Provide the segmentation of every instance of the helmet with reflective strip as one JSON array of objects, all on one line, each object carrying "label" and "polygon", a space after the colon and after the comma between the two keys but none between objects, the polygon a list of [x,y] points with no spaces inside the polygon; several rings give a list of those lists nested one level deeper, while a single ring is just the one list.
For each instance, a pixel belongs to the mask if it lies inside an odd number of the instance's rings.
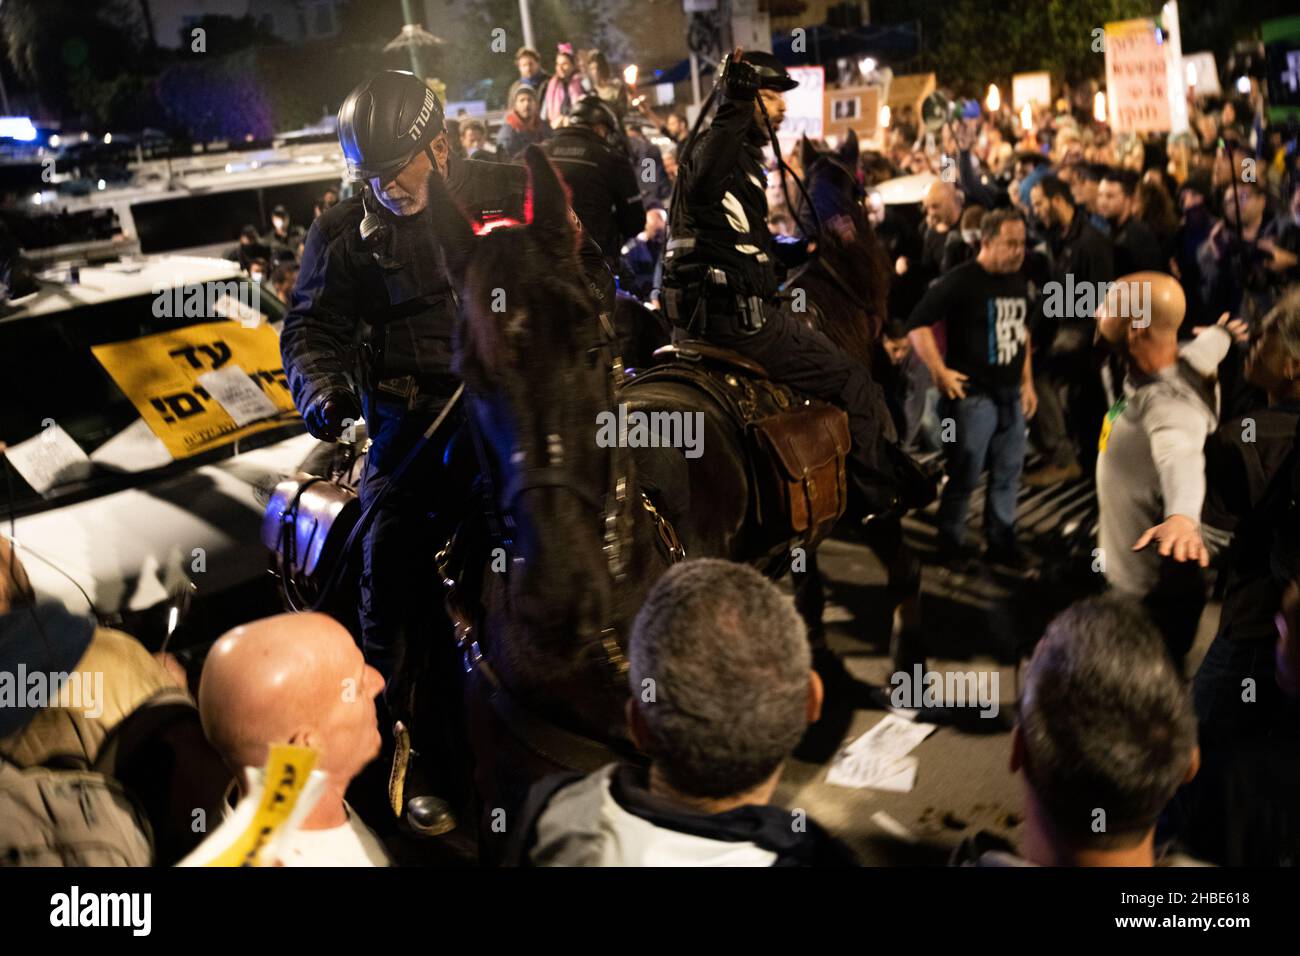
[{"label": "helmet with reflective strip", "polygon": [[375,177],[388,181],[445,129],[444,109],[434,91],[412,73],[404,71],[384,71],[363,82],[346,97],[338,112],[338,133],[350,177],[354,180],[365,180]]}]

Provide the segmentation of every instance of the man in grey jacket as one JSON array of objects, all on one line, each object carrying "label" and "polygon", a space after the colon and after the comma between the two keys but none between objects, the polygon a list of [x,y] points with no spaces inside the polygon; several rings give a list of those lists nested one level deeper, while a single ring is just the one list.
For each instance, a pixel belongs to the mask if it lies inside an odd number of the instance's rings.
[{"label": "man in grey jacket", "polygon": [[805,628],[790,599],[750,567],[720,560],[698,559],[675,565],[654,585],[636,619],[629,641],[629,698],[627,710],[632,738],[651,760],[648,768],[612,763],[590,774],[556,775],[536,783],[514,828],[508,862],[533,866],[815,866],[851,864],[849,851],[800,811],[770,805],[785,764],[809,724],[819,719],[823,687],[812,666]]},{"label": "man in grey jacket", "polygon": [[1126,356],[1129,368],[1121,396],[1108,412],[1100,435],[1096,477],[1100,517],[1099,567],[1111,588],[1143,601],[1161,629],[1176,660],[1181,659],[1193,642],[1205,595],[1198,568],[1208,567],[1208,553],[1201,535],[1200,519],[1205,493],[1204,440],[1218,425],[1218,396],[1214,373],[1228,351],[1241,323],[1229,323],[1227,317],[1181,348],[1176,335],[1187,305],[1179,283],[1163,273],[1140,272],[1119,279],[1098,312],[1098,334]]}]

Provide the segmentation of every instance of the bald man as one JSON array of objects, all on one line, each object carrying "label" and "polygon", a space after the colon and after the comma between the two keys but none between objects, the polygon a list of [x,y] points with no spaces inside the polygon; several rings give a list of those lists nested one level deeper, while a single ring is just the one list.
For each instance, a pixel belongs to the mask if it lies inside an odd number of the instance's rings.
[{"label": "bald man", "polygon": [[962,243],[959,226],[963,209],[963,197],[953,183],[937,180],[928,187],[922,202],[926,222],[922,232],[922,249],[921,266],[928,279],[942,274],[945,260],[945,255],[950,245]]},{"label": "bald man", "polygon": [[317,767],[328,775],[327,789],[296,834],[292,836],[281,861],[285,866],[388,866],[388,857],[375,834],[358,818],[343,798],[349,784],[379,753],[381,742],[374,699],[383,690],[383,678],[367,663],[346,629],[326,615],[306,613],[271,617],[236,628],[216,642],[205,663],[199,689],[199,706],[205,732],[234,774],[242,796],[249,789],[251,769],[264,766],[272,743],[286,743],[314,748],[319,754]]},{"label": "bald man", "polygon": [[[1192,342],[1180,347],[1176,336],[1187,306],[1180,284],[1164,273],[1138,272],[1118,279],[1098,313],[1098,335],[1127,358],[1128,369],[1122,395],[1109,411],[1102,426],[1096,472],[1103,574],[1111,588],[1145,601],[1178,661],[1192,645],[1205,595],[1195,568],[1208,566],[1208,555],[1201,536],[1200,519],[1206,489],[1204,443],[1217,426],[1218,396],[1215,372],[1242,327],[1228,322],[1227,315]],[[1191,566],[1186,570],[1172,569],[1166,559]]]}]

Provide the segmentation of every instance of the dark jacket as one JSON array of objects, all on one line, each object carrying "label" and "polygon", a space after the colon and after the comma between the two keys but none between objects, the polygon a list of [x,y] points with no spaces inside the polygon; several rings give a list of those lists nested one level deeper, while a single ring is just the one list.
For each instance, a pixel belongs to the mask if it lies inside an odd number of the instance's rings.
[{"label": "dark jacket", "polygon": [[654,143],[642,136],[628,135],[627,140],[633,169],[641,194],[642,202],[645,209],[664,208],[670,197],[673,185],[666,172],[660,148]]},{"label": "dark jacket", "polygon": [[1161,243],[1147,224],[1133,215],[1121,225],[1113,227],[1112,233],[1114,270],[1118,277],[1141,271],[1153,271],[1168,272],[1168,261],[1164,258]]},{"label": "dark jacket", "polygon": [[[1277,638],[1274,617],[1289,579],[1289,568],[1277,566],[1278,536],[1286,533],[1290,495],[1270,486],[1292,452],[1300,419],[1300,402],[1288,402],[1253,411],[1246,419],[1237,418],[1224,423],[1205,443],[1207,490],[1201,518],[1206,526],[1234,534],[1223,571],[1224,594],[1220,620],[1220,633],[1232,640],[1257,641],[1269,645]],[[1290,481],[1290,474],[1277,480]]]},{"label": "dark jacket", "polygon": [[1111,242],[1090,223],[1087,210],[1077,205],[1070,225],[1062,234],[1052,236],[1049,241],[1053,262],[1053,278],[1064,283],[1066,274],[1073,274],[1076,287],[1084,283],[1112,282],[1116,276]]},{"label": "dark jacket", "polygon": [[[392,228],[384,253],[393,265],[385,270],[360,239],[359,227],[363,214],[361,198],[353,197],[320,214],[309,230],[301,268],[281,335],[281,353],[296,407],[303,410],[322,392],[338,389],[358,389],[362,380],[410,375],[420,378],[424,389],[449,395],[458,381],[452,373],[452,339],[455,316],[449,288],[428,215],[396,217],[380,207],[378,212]],[[528,174],[523,166],[454,159],[449,169],[447,185],[466,215],[479,224],[504,218],[524,221]],[[612,280],[595,244],[585,239],[582,251],[584,272],[603,309],[613,308]],[[383,349],[379,369],[360,345],[372,341]]]},{"label": "dark jacket", "polygon": [[643,229],[645,221],[645,212],[637,178],[628,155],[610,144],[589,127],[573,125],[562,129],[543,147],[570,189],[572,205],[587,234],[598,244],[607,257],[617,258],[623,245]]},{"label": "dark jacket", "polygon": [[707,266],[719,267],[728,275],[730,287],[738,294],[771,298],[777,290],[777,279],[769,248],[771,237],[767,223],[766,177],[762,149],[766,139],[753,122],[754,106],[752,100],[734,101],[724,95],[711,126],[699,136],[681,164],[669,211],[669,243],[665,254],[664,285],[681,290],[694,287]]}]

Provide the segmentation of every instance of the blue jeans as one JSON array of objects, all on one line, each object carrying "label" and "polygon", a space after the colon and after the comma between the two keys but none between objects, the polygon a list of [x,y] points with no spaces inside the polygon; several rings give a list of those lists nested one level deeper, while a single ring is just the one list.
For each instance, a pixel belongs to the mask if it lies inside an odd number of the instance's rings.
[{"label": "blue jeans", "polygon": [[990,474],[987,486],[984,519],[986,539],[990,546],[1004,546],[1014,542],[1014,524],[1020,478],[1025,454],[1026,436],[1019,386],[971,393],[959,400],[941,398],[938,408],[942,437],[948,437],[945,419],[953,419],[952,440],[944,443],[948,480],[942,493],[938,514],[938,526],[941,543],[952,545],[962,541],[970,500],[987,460]]}]

